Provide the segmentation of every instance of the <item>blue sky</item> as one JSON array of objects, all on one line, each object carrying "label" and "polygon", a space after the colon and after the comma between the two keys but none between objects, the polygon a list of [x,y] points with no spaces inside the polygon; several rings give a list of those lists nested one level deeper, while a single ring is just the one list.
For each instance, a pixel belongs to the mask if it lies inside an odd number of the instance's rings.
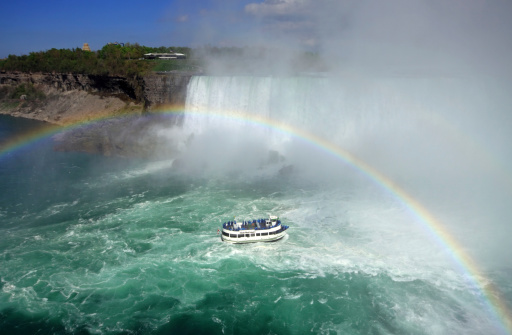
[{"label": "blue sky", "polygon": [[[109,42],[128,42],[151,46],[185,46],[207,44],[229,43],[230,36],[234,37],[249,26],[244,7],[250,1],[210,0],[197,1],[191,0],[114,1],[108,0],[100,1],[22,0],[20,1],[2,1],[0,19],[0,57],[5,57],[10,54],[26,54],[32,51],[39,51],[54,48],[68,48],[81,47],[84,42],[88,43],[93,50],[99,49]],[[235,33],[229,30],[235,28]]]},{"label": "blue sky", "polygon": [[484,71],[494,69],[500,72],[505,68],[512,73],[512,0],[248,0],[128,0],[118,1],[28,0],[12,1],[2,0],[0,7],[0,58],[56,48],[77,48],[88,42],[92,50],[100,49],[109,42],[127,42],[150,46],[248,46],[281,47],[294,53],[298,49],[320,51],[329,61],[367,68],[376,67],[402,67],[406,65],[426,70],[437,67],[448,69],[464,66],[467,71],[477,67]]}]

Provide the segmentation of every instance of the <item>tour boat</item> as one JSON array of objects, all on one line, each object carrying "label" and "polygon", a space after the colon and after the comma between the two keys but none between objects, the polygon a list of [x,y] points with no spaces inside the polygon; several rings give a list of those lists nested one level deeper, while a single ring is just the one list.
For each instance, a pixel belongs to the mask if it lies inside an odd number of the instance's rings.
[{"label": "tour boat", "polygon": [[277,216],[270,215],[269,218],[263,219],[245,220],[241,222],[234,221],[230,221],[223,223],[221,235],[221,240],[228,242],[237,243],[266,242],[277,241],[286,236],[286,231],[289,227],[281,224],[281,222]]}]

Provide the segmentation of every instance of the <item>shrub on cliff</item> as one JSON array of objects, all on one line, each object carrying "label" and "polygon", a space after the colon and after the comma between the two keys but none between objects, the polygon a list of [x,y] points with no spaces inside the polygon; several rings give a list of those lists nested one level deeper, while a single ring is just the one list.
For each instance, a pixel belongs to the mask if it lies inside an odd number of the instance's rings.
[{"label": "shrub on cliff", "polygon": [[15,56],[10,54],[7,59],[0,61],[0,70],[9,71],[38,72],[78,73],[83,74],[131,76],[146,73],[150,68],[151,65],[140,59],[146,51],[146,47],[128,44],[124,47],[117,45],[107,45],[97,52],[84,51],[80,48],[72,49],[51,49],[46,51],[36,52],[32,52],[28,55]]},{"label": "shrub on cliff", "polygon": [[5,86],[0,86],[0,100],[7,99],[5,98],[10,98],[11,93],[9,87]]},{"label": "shrub on cliff", "polygon": [[[142,46],[136,43],[134,44],[127,43],[123,45],[117,44],[107,44],[98,51],[93,52],[89,51],[85,51],[79,48],[71,49],[51,49],[46,51],[34,52],[22,56],[9,55],[7,59],[0,61],[0,70],[8,71],[74,73],[100,75],[116,75],[128,77],[132,77],[138,75],[143,75],[150,71],[162,71],[162,69],[153,69],[155,62],[144,60],[144,54],[148,53],[169,52],[173,51],[189,55],[191,52],[191,48],[181,47],[159,47],[157,48]],[[186,60],[180,60],[180,62],[172,62],[171,69],[190,70],[190,63]],[[166,66],[164,71],[170,67]]]},{"label": "shrub on cliff", "polygon": [[16,87],[10,94],[10,98],[13,99],[19,99],[23,96],[25,100],[33,101],[34,100],[42,100],[46,98],[45,94],[40,90],[36,88],[33,84],[29,83],[27,84],[21,84]]}]

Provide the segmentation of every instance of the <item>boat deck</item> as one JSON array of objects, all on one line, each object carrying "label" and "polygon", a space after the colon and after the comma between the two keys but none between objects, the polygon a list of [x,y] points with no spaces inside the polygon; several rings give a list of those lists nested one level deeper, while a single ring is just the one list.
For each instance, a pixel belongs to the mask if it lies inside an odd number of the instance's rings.
[{"label": "boat deck", "polygon": [[234,221],[224,222],[221,236],[221,240],[236,243],[245,243],[262,241],[263,242],[271,242],[280,239],[285,236],[285,232],[289,227],[281,224],[281,222],[276,216],[271,216],[270,219],[265,219],[249,220],[240,222]]},{"label": "boat deck", "polygon": [[259,219],[257,220],[252,220],[240,222],[234,221],[228,221],[223,224],[223,228],[230,231],[251,230],[258,230],[271,229],[276,227],[280,225],[282,221],[278,220],[272,222],[268,219]]}]

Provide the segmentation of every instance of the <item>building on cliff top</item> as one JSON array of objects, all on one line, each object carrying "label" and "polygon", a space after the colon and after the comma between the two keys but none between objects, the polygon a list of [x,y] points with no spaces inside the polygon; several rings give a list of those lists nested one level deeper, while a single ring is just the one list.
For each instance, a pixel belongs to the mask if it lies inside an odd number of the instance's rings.
[{"label": "building on cliff top", "polygon": [[84,43],[82,49],[84,51],[91,51],[90,47],[89,47],[88,43]]},{"label": "building on cliff top", "polygon": [[144,54],[144,58],[147,59],[186,59],[186,55],[181,53],[176,53],[172,52],[170,53],[150,53]]}]

